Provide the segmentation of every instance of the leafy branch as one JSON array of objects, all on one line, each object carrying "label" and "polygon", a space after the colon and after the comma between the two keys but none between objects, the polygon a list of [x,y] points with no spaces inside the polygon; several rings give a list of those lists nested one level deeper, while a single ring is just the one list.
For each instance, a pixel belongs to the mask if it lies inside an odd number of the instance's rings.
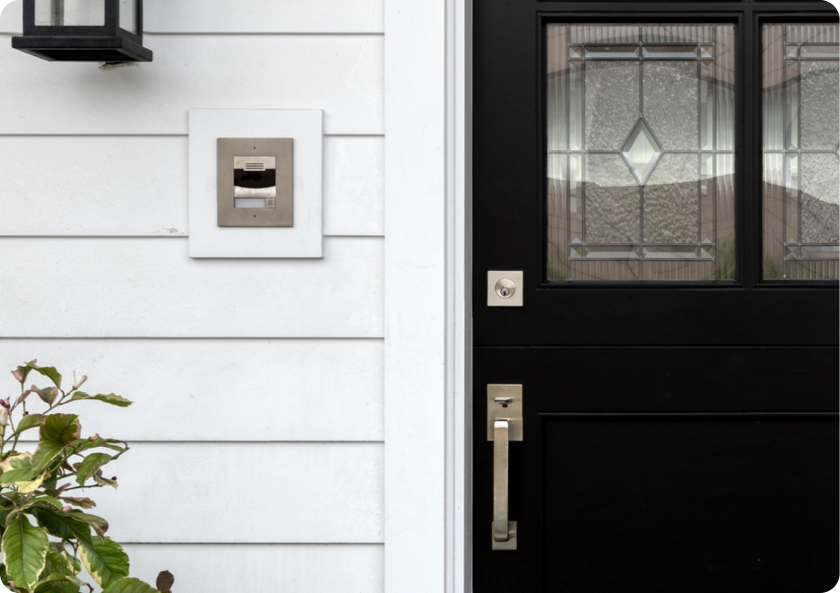
[{"label": "leafy branch", "polygon": [[[83,437],[79,416],[57,410],[71,403],[81,401],[97,401],[120,407],[129,407],[133,402],[113,393],[91,395],[78,389],[87,381],[87,376],[74,377],[72,387],[66,391],[62,388],[63,377],[54,367],[38,366],[35,359],[14,369],[11,374],[20,385],[20,396],[0,400],[0,549],[4,561],[0,566],[0,579],[5,586],[16,593],[80,593],[83,588],[92,593],[93,585],[79,578],[83,567],[105,593],[170,593],[175,578],[167,571],[160,572],[154,587],[129,575],[129,558],[121,546],[105,534],[110,527],[105,519],[87,512],[97,505],[89,497],[68,495],[70,491],[119,486],[116,477],[106,477],[102,470],[130,450],[126,442],[94,435]],[[17,450],[23,433],[38,428],[38,444],[34,452]],[[33,384],[26,390],[25,385],[32,373],[46,377],[52,384],[42,389]],[[32,413],[26,407],[33,393],[42,401],[44,411]]]}]

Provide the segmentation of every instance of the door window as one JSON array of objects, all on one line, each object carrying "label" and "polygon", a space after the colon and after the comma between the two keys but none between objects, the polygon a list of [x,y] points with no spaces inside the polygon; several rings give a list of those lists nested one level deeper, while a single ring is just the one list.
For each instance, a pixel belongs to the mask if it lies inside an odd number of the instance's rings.
[{"label": "door window", "polygon": [[763,27],[764,62],[764,278],[770,280],[838,279],[838,237],[840,226],[840,162],[837,157],[840,138],[840,79],[838,26],[834,24],[771,24]]},{"label": "door window", "polygon": [[548,251],[548,280],[726,280],[735,278],[734,182],[734,26],[725,24],[675,25],[582,25],[550,24],[547,31]]}]

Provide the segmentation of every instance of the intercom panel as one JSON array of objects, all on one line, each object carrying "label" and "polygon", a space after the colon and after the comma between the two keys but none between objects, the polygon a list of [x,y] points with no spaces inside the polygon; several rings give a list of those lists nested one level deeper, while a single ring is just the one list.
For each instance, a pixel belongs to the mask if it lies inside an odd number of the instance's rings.
[{"label": "intercom panel", "polygon": [[294,143],[292,138],[217,138],[217,223],[219,227],[294,227],[293,159]]}]

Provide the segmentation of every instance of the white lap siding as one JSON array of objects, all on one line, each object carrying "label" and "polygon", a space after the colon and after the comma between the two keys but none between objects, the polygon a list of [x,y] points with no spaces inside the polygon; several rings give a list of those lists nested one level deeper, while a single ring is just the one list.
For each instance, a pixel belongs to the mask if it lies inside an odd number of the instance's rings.
[{"label": "white lap siding", "polygon": [[[133,450],[109,470],[120,478],[120,490],[94,493],[117,539],[128,545],[135,575],[150,580],[163,567],[175,573],[178,593],[237,590],[259,593],[377,593],[383,591],[383,263],[384,239],[383,86],[383,4],[381,0],[183,1],[146,0],[146,45],[156,52],[152,63],[100,71],[96,64],[50,64],[10,49],[9,37],[20,30],[19,0],[0,15],[0,201],[0,361],[9,367],[29,357],[90,375],[90,390],[116,391],[137,402],[129,409],[77,404],[86,431],[128,439]],[[324,260],[193,260],[188,257],[187,111],[194,108],[324,109],[325,120],[324,217]]]}]

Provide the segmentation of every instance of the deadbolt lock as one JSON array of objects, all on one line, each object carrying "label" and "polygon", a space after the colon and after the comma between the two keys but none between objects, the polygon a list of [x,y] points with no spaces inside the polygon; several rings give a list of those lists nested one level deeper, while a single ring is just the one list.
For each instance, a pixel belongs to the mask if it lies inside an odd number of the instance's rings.
[{"label": "deadbolt lock", "polygon": [[498,281],[495,286],[495,291],[498,296],[505,299],[512,298],[516,291],[516,285],[509,279],[505,278]]},{"label": "deadbolt lock", "polygon": [[523,271],[488,271],[488,295],[487,305],[490,307],[523,307]]}]

